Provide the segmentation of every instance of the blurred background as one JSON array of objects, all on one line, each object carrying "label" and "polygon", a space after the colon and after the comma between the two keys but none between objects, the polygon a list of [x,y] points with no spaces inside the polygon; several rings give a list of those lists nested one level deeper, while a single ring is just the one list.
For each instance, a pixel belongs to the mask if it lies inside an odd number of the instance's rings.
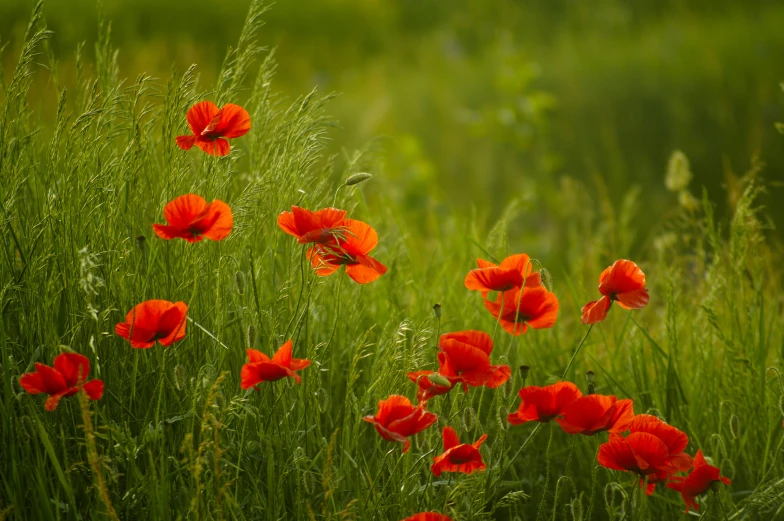
[{"label": "blurred background", "polygon": [[[784,227],[784,140],[774,124],[784,118],[784,4],[779,0],[740,2],[733,0],[526,0],[284,0],[270,6],[262,38],[265,46],[275,48],[279,65],[274,88],[290,101],[316,87],[323,93],[340,93],[329,108],[339,124],[330,135],[330,151],[338,154],[370,144],[376,159],[369,167],[382,176],[413,220],[437,228],[439,212],[467,212],[489,224],[513,204],[514,228],[535,230],[539,243],[556,221],[593,215],[580,205],[590,205],[598,223],[619,214],[637,222],[621,253],[645,247],[667,208],[695,206],[704,186],[726,216],[739,194],[738,177],[763,163],[769,228]],[[83,41],[85,62],[93,58],[100,8],[110,21],[122,77],[133,78],[143,71],[162,80],[196,62],[204,89],[213,84],[228,46],[237,41],[250,0],[105,0],[100,7],[92,0],[50,0],[45,6],[48,25],[56,33],[50,45],[59,62],[59,83],[67,85],[74,81],[76,48]],[[0,1],[0,45],[9,44],[2,58],[7,82],[34,2],[30,0]],[[34,88],[44,118],[54,113],[55,101],[45,74]],[[673,165],[686,179],[665,185],[668,161],[675,149],[684,153]],[[557,245],[541,244],[552,251]]]}]

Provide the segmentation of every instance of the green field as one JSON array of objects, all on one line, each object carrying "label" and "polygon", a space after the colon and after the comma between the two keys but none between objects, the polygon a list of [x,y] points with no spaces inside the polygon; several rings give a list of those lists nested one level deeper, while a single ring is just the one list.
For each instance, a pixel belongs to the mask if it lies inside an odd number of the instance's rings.
[{"label": "green field", "polygon": [[[661,485],[646,497],[631,474],[599,466],[596,454],[610,436],[566,434],[556,422],[511,425],[506,417],[520,406],[519,389],[570,380],[587,393],[586,371],[595,372],[595,393],[633,400],[635,413],[656,415],[688,435],[690,456],[699,450],[733,482],[697,499],[704,520],[784,520],[784,302],[782,298],[784,143],[775,123],[784,120],[784,7],[777,2],[579,2],[307,0],[266,5],[258,1],[120,2],[9,0],[0,5],[0,313],[0,520],[159,519],[404,519],[418,512],[440,512],[455,520],[673,520],[690,518],[680,494]],[[413,437],[406,453],[364,421],[388,395],[417,396],[408,372],[438,369],[439,334],[482,330],[493,337],[492,363],[511,366],[511,378],[500,387],[455,388],[426,402],[438,422]],[[334,206],[375,228],[380,240],[371,254],[389,269],[375,282],[357,285],[342,269],[322,278],[309,265],[304,247],[278,227],[277,216],[295,205],[313,210]],[[514,336],[504,331],[464,280],[480,258],[496,261],[526,252],[560,303],[556,325]],[[24,392],[19,377],[70,351],[86,355],[106,390],[96,402],[64,397],[55,411],[44,410],[45,397]],[[253,127],[222,158],[176,147],[175,137],[189,132],[185,113],[201,100],[246,107]],[[188,192],[229,204],[234,228],[224,241],[161,240],[154,232],[168,202]],[[186,336],[171,345],[136,350],[114,330],[134,306],[149,299],[187,302]],[[580,322],[582,305],[599,297],[598,276],[617,259],[632,259],[645,271],[650,302],[642,309],[611,308],[606,320],[591,327]],[[298,385],[289,377],[242,391],[239,380],[249,346],[270,356],[290,338],[296,358],[310,359]],[[480,452],[487,469],[470,474],[430,472],[448,425],[468,444],[487,434]],[[373,177],[348,187],[345,180],[364,171]]]}]

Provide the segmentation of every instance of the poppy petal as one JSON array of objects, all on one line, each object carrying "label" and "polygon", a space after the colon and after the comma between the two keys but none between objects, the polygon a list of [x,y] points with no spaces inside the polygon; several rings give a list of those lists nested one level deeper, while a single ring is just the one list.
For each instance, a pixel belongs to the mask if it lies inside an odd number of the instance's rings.
[{"label": "poppy petal", "polygon": [[581,312],[582,314],[582,324],[594,324],[603,321],[606,317],[612,302],[609,297],[603,296],[600,300],[590,302],[583,307]]},{"label": "poppy petal", "polygon": [[364,222],[352,219],[344,219],[337,225],[342,229],[345,236],[345,243],[343,246],[347,252],[353,255],[366,255],[378,245],[378,236],[376,231],[370,226]]},{"label": "poppy petal", "polygon": [[104,388],[104,383],[102,380],[94,379],[84,384],[84,389],[87,395],[90,400],[99,400],[103,396]]},{"label": "poppy petal", "polygon": [[334,264],[326,262],[324,258],[318,253],[318,249],[314,247],[309,249],[307,253],[307,257],[310,261],[317,274],[322,277],[331,275],[340,268],[340,264]]},{"label": "poppy petal", "polygon": [[356,283],[363,284],[373,282],[386,272],[387,268],[382,264],[371,257],[362,255],[357,257],[358,264],[351,264],[346,266],[346,272]]},{"label": "poppy petal", "polygon": [[646,285],[646,279],[644,274],[640,268],[633,262],[625,259],[620,259],[608,268],[604,270],[600,277],[599,291],[604,295],[609,296],[641,289],[644,289]]},{"label": "poppy petal", "polygon": [[649,296],[646,288],[636,290],[617,294],[616,297],[619,305],[625,309],[639,309],[643,308],[648,304]]},{"label": "poppy petal", "polygon": [[63,353],[55,357],[54,362],[54,368],[63,376],[68,387],[75,387],[79,381],[85,381],[89,373],[90,367],[90,363],[88,358],[80,354],[74,353]]},{"label": "poppy petal", "polygon": [[50,412],[56,410],[60,400],[64,397],[64,393],[60,394],[56,394],[51,396],[46,400],[45,405],[45,409]]},{"label": "poppy petal", "polygon": [[291,340],[289,340],[283,344],[274,355],[271,362],[285,367],[289,367],[291,362],[293,345]]},{"label": "poppy petal", "polygon": [[197,137],[194,135],[184,135],[176,137],[176,143],[181,149],[186,151],[192,148],[196,142]]},{"label": "poppy petal", "polygon": [[208,205],[204,198],[196,194],[185,194],[174,199],[165,205],[163,213],[165,219],[170,226],[174,227],[187,229],[189,225],[206,212]]},{"label": "poppy petal", "polygon": [[228,155],[230,151],[230,146],[229,142],[221,138],[216,138],[214,139],[197,139],[195,144],[206,153],[210,155],[221,157]]},{"label": "poppy petal", "polygon": [[164,346],[168,346],[184,338],[186,334],[187,311],[189,307],[183,302],[176,302],[168,309],[161,315],[158,322],[157,333],[159,343]]},{"label": "poppy petal", "polygon": [[227,237],[231,232],[233,228],[233,217],[231,209],[228,204],[216,199],[209,204],[206,215],[200,220],[193,225],[204,230],[203,236],[214,241],[218,241]]},{"label": "poppy petal", "polygon": [[213,103],[209,101],[202,101],[192,106],[188,111],[186,117],[189,126],[193,134],[197,136],[201,135],[204,130],[221,110]]},{"label": "poppy petal", "polygon": [[453,447],[460,445],[460,441],[456,432],[451,426],[444,427],[442,432],[443,442],[444,451],[447,451]]},{"label": "poppy petal", "polygon": [[214,132],[228,139],[244,136],[251,128],[251,119],[246,109],[238,105],[232,104],[225,104],[221,110],[221,118],[219,123]]}]

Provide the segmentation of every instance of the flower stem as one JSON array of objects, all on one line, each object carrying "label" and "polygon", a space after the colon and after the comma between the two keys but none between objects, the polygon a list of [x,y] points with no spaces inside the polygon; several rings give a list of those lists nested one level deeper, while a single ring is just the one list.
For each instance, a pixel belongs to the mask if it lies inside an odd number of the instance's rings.
[{"label": "flower stem", "polygon": [[101,464],[96,445],[92,415],[89,405],[89,400],[87,395],[83,388],[80,388],[78,395],[83,422],[82,427],[85,433],[88,460],[93,474],[97,484],[99,495],[107,510],[108,515],[112,521],[120,521],[112,504],[107,486],[101,470]]},{"label": "flower stem", "polygon": [[588,329],[585,335],[578,345],[573,354],[569,362],[566,367],[561,379],[565,379],[577,355],[581,349],[585,342],[592,329],[593,325],[592,323]]}]

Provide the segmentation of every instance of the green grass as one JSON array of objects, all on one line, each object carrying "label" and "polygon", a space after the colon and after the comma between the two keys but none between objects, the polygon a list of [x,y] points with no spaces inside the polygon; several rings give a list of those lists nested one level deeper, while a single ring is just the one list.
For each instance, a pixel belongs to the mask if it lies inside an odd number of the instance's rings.
[{"label": "green grass", "polygon": [[[567,376],[584,389],[584,372],[596,371],[597,392],[635,399],[635,412],[655,411],[690,436],[690,454],[701,448],[734,482],[703,502],[706,519],[784,519],[782,376],[778,372],[783,356],[781,253],[766,232],[763,210],[757,207],[761,174],[756,168],[739,178],[729,220],[717,218],[706,196],[693,211],[671,205],[660,222],[647,222],[648,194],[631,189],[617,208],[608,195],[591,199],[583,184],[567,177],[538,189],[549,219],[535,219],[531,195],[512,189],[518,201],[502,210],[498,223],[485,223],[486,208],[467,212],[427,204],[433,181],[416,185],[421,205],[399,196],[409,177],[391,175],[372,147],[336,156],[327,153],[329,99],[313,93],[291,100],[273,91],[275,57],[255,44],[263,7],[255,1],[237,46],[230,52],[214,86],[201,85],[193,68],[159,81],[146,76],[122,82],[106,30],[100,31],[93,74],[85,66],[75,81],[62,84],[37,10],[13,72],[0,91],[0,230],[3,244],[0,277],[2,388],[0,395],[0,519],[108,519],[90,469],[77,399],[65,399],[54,413],[44,411],[42,397],[27,395],[18,384],[19,376],[68,348],[91,357],[93,376],[105,380],[106,394],[93,405],[97,444],[112,501],[121,519],[402,519],[418,511],[438,510],[458,519],[621,519],[630,477],[597,467],[595,454],[604,437],[569,437],[553,425],[508,426],[504,414],[516,408],[521,374],[500,389],[455,391],[430,403],[440,422],[415,438],[409,453],[383,440],[362,419],[390,394],[415,395],[407,371],[435,368],[437,332],[477,329],[493,332],[495,324],[476,294],[464,289],[462,280],[477,258],[527,252],[551,271],[561,307],[557,326],[515,338],[496,331],[494,362],[531,366],[527,385],[556,382],[586,331],[579,318],[580,306],[597,297],[596,282],[602,269],[620,256],[635,259],[647,274],[652,303],[639,313],[613,309],[607,321],[594,327]],[[341,273],[321,279],[303,264],[303,249],[276,227],[276,215],[294,204],[314,209],[332,204],[335,191],[349,175],[365,170],[375,174],[371,181],[339,191],[336,204],[377,228],[381,240],[376,255],[390,271],[371,285],[358,286]],[[254,129],[224,159],[178,150],[173,137],[185,131],[186,109],[200,99],[241,103],[250,111]],[[193,243],[158,240],[151,231],[167,201],[188,191],[229,202],[236,227],[227,241]],[[169,348],[133,349],[112,330],[132,306],[151,297],[189,303],[187,338]],[[240,391],[239,374],[252,335],[255,347],[270,354],[290,336],[297,356],[312,359],[299,387],[286,379],[251,392]],[[486,432],[484,473],[435,479],[429,469],[445,425],[455,426],[464,442]],[[634,510],[636,519],[686,519],[679,495],[663,487]],[[50,125],[27,91],[41,75],[51,86],[58,109]],[[431,308],[438,301],[444,313],[438,323]]]}]

